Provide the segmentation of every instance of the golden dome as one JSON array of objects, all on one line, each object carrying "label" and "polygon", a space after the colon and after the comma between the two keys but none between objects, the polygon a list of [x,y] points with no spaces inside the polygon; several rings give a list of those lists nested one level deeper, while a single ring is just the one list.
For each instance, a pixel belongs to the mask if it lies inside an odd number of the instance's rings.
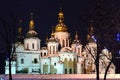
[{"label": "golden dome", "polygon": [[57,24],[55,28],[55,32],[66,32],[67,30],[67,26],[65,24],[61,23],[60,23],[58,24]]},{"label": "golden dome", "polygon": [[29,27],[30,25],[30,29],[34,29],[34,21],[32,20],[30,20]]},{"label": "golden dome", "polygon": [[55,32],[66,32],[67,30],[67,26],[63,23],[64,21],[64,15],[61,9],[60,12],[58,14],[58,23],[55,28]]},{"label": "golden dome", "polygon": [[34,24],[35,26],[33,18],[33,13],[31,13],[31,19],[29,23],[29,27],[30,31],[32,29],[34,29]]}]

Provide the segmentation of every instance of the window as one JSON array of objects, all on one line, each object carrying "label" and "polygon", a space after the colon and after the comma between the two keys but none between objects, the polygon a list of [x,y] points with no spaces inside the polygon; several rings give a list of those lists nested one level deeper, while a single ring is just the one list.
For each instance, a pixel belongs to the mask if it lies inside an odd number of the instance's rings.
[{"label": "window", "polygon": [[71,61],[72,61],[71,57],[70,60]]},{"label": "window", "polygon": [[68,46],[68,40],[66,40],[66,46]]},{"label": "window", "polygon": [[54,66],[56,66],[56,63],[54,63]]},{"label": "window", "polygon": [[38,63],[37,59],[35,57],[34,62],[34,63]]},{"label": "window", "polygon": [[67,69],[65,69],[65,74],[67,74]]},{"label": "window", "polygon": [[53,46],[53,54],[55,54],[55,46]]},{"label": "window", "polygon": [[24,64],[24,59],[21,59],[21,64]]},{"label": "window", "polygon": [[75,61],[76,61],[75,57],[74,60]]},{"label": "window", "polygon": [[46,56],[46,53],[44,51],[44,56]]},{"label": "window", "polygon": [[40,53],[41,55],[42,58],[42,52]]},{"label": "window", "polygon": [[34,43],[32,43],[32,47],[34,50]]},{"label": "window", "polygon": [[64,44],[65,44],[63,39],[62,43],[63,41],[63,46],[64,48]]},{"label": "window", "polygon": [[70,67],[69,72],[71,75],[72,73],[72,69]]}]

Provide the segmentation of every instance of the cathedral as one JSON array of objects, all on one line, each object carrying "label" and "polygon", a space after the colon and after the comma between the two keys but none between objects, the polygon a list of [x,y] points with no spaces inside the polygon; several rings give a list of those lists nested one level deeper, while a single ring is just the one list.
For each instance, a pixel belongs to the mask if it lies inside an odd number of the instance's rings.
[{"label": "cathedral", "polygon": [[[36,31],[35,30],[35,25],[33,17],[33,14],[31,14],[31,18],[29,24],[29,30],[26,34],[25,38],[23,38],[22,34],[22,30],[21,25],[18,29],[18,39],[15,44],[15,51],[12,53],[11,54],[12,58],[11,65],[12,74],[95,74],[96,72],[96,68],[95,61],[97,53],[97,45],[96,40],[93,33],[94,31],[92,23],[90,24],[89,29],[87,36],[87,43],[84,47],[81,43],[78,37],[78,32],[76,32],[74,40],[70,44],[70,34],[69,34],[67,26],[64,23],[64,14],[61,9],[58,14],[58,23],[54,28],[51,33],[51,37],[49,39],[47,36],[46,41],[46,46],[42,47],[41,46],[41,40],[36,36],[38,35]],[[107,66],[109,63],[112,57],[111,51],[110,53],[107,48],[106,48],[102,50],[100,54],[99,67],[100,74],[104,74]],[[112,63],[108,71],[108,73],[113,74],[115,74],[115,67],[113,63]],[[5,72],[5,74],[9,74],[9,59],[6,59]]]}]

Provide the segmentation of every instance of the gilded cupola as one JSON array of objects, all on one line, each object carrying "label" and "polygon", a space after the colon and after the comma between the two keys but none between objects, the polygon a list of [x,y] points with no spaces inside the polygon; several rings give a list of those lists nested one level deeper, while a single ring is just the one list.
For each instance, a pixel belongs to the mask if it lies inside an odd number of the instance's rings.
[{"label": "gilded cupola", "polygon": [[33,13],[31,13],[31,19],[29,23],[29,28],[30,30],[34,29],[34,22],[33,17]]},{"label": "gilded cupola", "polygon": [[37,33],[34,29],[34,24],[35,26],[33,18],[33,13],[31,13],[31,19],[29,23],[29,30],[27,34],[26,35],[27,38],[32,37],[36,37],[37,35]]},{"label": "gilded cupola", "polygon": [[60,10],[58,14],[58,23],[55,28],[55,32],[66,32],[67,31],[67,27],[64,23],[64,15],[61,9]]}]

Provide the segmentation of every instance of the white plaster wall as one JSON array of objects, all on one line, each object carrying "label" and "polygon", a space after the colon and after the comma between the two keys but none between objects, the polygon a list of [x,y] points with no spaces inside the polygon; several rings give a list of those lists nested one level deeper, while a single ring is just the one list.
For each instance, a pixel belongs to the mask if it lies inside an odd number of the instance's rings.
[{"label": "white plaster wall", "polygon": [[[58,51],[58,47],[59,43],[57,42],[48,42],[47,46],[48,48],[49,53],[53,54],[53,50],[55,53]],[[54,51],[53,49],[54,46]],[[51,50],[50,48],[51,46]]]},{"label": "white plaster wall", "polygon": [[71,59],[73,62],[75,58],[77,61],[77,57],[76,53],[73,53],[63,52],[59,54],[61,62],[62,60],[63,62],[66,57],[69,61]]},{"label": "white plaster wall", "polygon": [[[63,46],[63,42],[62,42],[64,39],[65,43],[64,43],[66,47],[66,44],[68,44],[69,47],[69,43],[66,43],[66,40],[68,40],[70,35],[68,32],[55,32],[54,34],[55,34],[55,38],[58,39],[61,46]],[[69,42],[69,41],[68,42]]]},{"label": "white plaster wall", "polygon": [[80,62],[77,62],[77,74],[82,74],[82,67]]},{"label": "white plaster wall", "polygon": [[[40,41],[42,41],[38,38],[33,38],[35,37],[31,38],[27,38],[24,40],[25,48],[26,50],[27,48],[27,44],[29,44],[29,46],[28,50],[40,50]],[[33,49],[32,44],[34,44],[34,48]]]},{"label": "white plaster wall", "polygon": [[[24,68],[28,68],[29,69],[29,73],[31,73],[32,69],[35,68],[37,69],[40,68],[40,59],[39,58],[40,54],[36,53],[18,53],[17,56],[17,70],[20,70]],[[33,60],[36,58],[38,61],[38,63],[33,63]],[[24,61],[24,64],[21,64],[21,60],[23,57]]]},{"label": "white plaster wall", "polygon": [[58,62],[59,60],[60,62],[60,58],[58,57],[53,57],[49,58],[51,59],[50,63],[51,61],[51,65],[55,65],[53,64],[56,63],[56,66],[53,67],[56,67]]},{"label": "white plaster wall", "polygon": [[48,73],[50,73],[50,58],[42,58],[40,59],[41,61],[41,74],[43,74],[43,65],[45,65],[45,62],[48,66]]},{"label": "white plaster wall", "polygon": [[57,69],[57,74],[64,74],[64,67],[63,63],[57,63],[56,67]]},{"label": "white plaster wall", "polygon": [[[13,61],[11,63],[11,74],[16,74],[16,63],[17,62]],[[5,72],[5,74],[9,74],[9,61],[6,61]]]}]

